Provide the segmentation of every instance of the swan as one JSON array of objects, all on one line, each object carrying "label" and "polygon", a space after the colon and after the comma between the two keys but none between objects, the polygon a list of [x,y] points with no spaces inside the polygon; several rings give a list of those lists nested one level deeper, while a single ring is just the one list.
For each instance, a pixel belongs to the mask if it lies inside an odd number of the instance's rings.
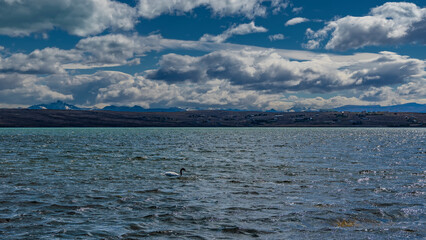
[{"label": "swan", "polygon": [[172,177],[177,177],[182,176],[182,172],[187,170],[185,168],[181,168],[180,170],[180,174],[179,174],[175,172],[167,172],[163,173],[167,176]]}]

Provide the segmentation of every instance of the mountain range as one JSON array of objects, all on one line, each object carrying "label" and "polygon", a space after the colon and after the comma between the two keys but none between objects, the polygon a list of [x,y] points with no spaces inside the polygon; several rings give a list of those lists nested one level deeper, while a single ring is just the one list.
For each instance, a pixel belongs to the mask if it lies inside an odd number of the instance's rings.
[{"label": "mountain range", "polygon": [[[151,108],[147,109],[136,105],[132,107],[126,106],[107,106],[101,109],[79,108],[79,107],[72,105],[66,103],[61,101],[57,101],[49,104],[44,104],[32,105],[27,109],[41,109],[64,110],[103,110],[107,111],[130,112],[182,112],[187,110],[185,109],[175,107],[167,108]],[[390,106],[370,105],[346,105],[344,106],[326,110],[327,111],[335,111],[358,112],[407,112],[426,113],[426,104],[409,103],[403,104]],[[308,112],[313,110],[305,109],[292,109],[293,111],[300,112]],[[229,110],[231,111],[240,111],[238,110]],[[228,110],[230,109],[223,109]],[[272,111],[276,110],[269,110]]]},{"label": "mountain range", "polygon": [[426,113],[426,104],[411,103],[407,103],[407,104],[396,105],[390,106],[370,105],[364,106],[352,105],[348,105],[336,108],[332,109],[336,111],[358,112],[364,112],[362,111],[369,112],[409,112]]},{"label": "mountain range", "polygon": [[132,107],[124,106],[118,106],[110,105],[112,106],[107,106],[102,109],[103,110],[110,111],[129,112],[179,112],[186,111],[185,109],[177,108],[174,107],[170,108],[153,108],[147,109],[136,105]]},{"label": "mountain range", "polygon": [[126,106],[115,106],[113,105],[107,106],[101,109],[89,108],[81,108],[58,100],[58,101],[51,103],[47,104],[43,104],[33,105],[27,108],[30,109],[39,109],[62,110],[103,110],[107,111],[128,112],[179,112],[186,111],[185,109],[177,108],[174,107],[170,108],[153,108],[147,109],[136,105],[132,107]]},{"label": "mountain range", "polygon": [[87,110],[89,109],[85,109],[74,106],[58,100],[59,101],[47,104],[43,104],[33,105],[27,108],[30,109],[42,109],[61,110]]}]

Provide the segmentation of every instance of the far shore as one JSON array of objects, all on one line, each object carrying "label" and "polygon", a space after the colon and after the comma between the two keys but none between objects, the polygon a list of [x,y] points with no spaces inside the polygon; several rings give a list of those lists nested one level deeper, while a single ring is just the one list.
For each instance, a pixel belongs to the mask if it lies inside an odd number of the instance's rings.
[{"label": "far shore", "polygon": [[223,111],[219,110],[197,111],[173,112],[125,112],[82,110],[41,110],[19,109],[0,109],[0,127],[426,127],[426,113],[363,112],[359,113],[353,112],[268,112],[243,111]]}]

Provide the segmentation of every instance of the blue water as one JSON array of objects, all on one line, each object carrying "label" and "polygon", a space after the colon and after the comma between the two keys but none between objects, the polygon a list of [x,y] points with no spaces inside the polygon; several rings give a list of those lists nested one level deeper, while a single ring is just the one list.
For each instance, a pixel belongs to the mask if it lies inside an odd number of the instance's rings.
[{"label": "blue water", "polygon": [[[0,239],[138,239],[144,237],[156,239],[291,239],[425,239],[426,129],[254,128],[78,128],[74,129],[0,129]],[[182,177],[172,179],[162,175],[166,171],[178,171],[182,167],[187,168]]]}]

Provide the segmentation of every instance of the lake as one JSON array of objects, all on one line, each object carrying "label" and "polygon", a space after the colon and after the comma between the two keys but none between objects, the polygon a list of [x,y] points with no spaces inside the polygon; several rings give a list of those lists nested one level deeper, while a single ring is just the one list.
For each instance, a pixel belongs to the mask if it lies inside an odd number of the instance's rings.
[{"label": "lake", "polygon": [[[0,238],[7,239],[138,239],[144,237],[156,239],[344,239],[425,239],[426,129],[422,128],[124,128],[2,128],[0,134]],[[178,172],[183,166],[187,171],[179,178],[170,178],[162,174],[167,171]]]}]

